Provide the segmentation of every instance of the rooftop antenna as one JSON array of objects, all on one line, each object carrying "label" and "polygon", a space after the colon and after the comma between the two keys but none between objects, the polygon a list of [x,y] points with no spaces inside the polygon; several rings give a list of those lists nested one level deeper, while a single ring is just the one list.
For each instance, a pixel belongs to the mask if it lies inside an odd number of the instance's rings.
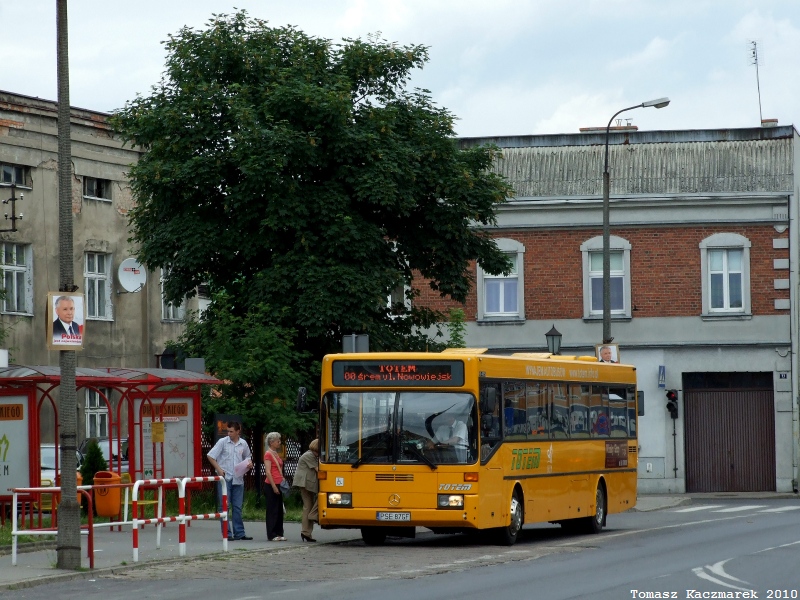
[{"label": "rooftop antenna", "polygon": [[759,107],[759,111],[760,121],[763,121],[763,116],[762,112],[760,90],[759,71],[758,50],[756,41],[751,41],[750,43],[752,48],[751,51],[752,63],[756,68],[757,84]]}]

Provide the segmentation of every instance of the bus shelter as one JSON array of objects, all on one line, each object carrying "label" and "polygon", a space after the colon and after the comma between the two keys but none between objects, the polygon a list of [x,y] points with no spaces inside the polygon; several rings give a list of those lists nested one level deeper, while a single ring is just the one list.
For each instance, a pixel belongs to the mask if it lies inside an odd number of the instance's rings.
[{"label": "bus shelter", "polygon": [[[76,368],[76,386],[79,404],[85,396],[85,390],[92,390],[107,409],[109,438],[120,450],[127,445],[127,454],[121,452],[110,461],[109,470],[118,473],[128,470],[132,479],[169,478],[193,476],[201,473],[201,402],[204,386],[223,384],[213,376],[186,370],[109,368],[104,369]],[[11,499],[9,489],[40,486],[42,462],[41,452],[43,427],[51,428],[55,445],[55,473],[60,473],[58,398],[61,375],[59,366],[12,366],[0,368],[0,501]],[[43,409],[48,409],[53,416],[52,423],[44,424],[41,418]]]}]

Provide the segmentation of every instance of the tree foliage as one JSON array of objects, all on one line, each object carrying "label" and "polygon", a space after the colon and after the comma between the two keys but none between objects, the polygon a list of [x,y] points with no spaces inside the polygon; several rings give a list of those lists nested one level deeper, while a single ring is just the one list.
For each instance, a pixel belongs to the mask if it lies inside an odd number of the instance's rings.
[{"label": "tree foliage", "polygon": [[[388,305],[387,298],[399,288],[414,296],[414,277],[445,297],[464,303],[472,283],[469,266],[475,260],[489,273],[508,272],[509,262],[479,226],[494,224],[496,207],[510,195],[510,187],[490,169],[498,150],[487,147],[460,150],[453,133],[454,115],[434,104],[426,90],[408,89],[409,74],[428,60],[427,48],[418,45],[400,46],[375,38],[343,40],[340,44],[307,35],[292,27],[274,27],[241,13],[214,16],[204,31],[185,28],[165,42],[168,60],[163,78],[147,97],[137,97],[114,115],[113,124],[123,137],[145,151],[129,174],[137,203],[129,215],[138,258],[151,269],[164,269],[167,299],[177,302],[204,283],[225,306],[213,303],[206,315],[209,324],[191,330],[192,342],[216,353],[210,344],[220,320],[237,327],[250,353],[259,345],[242,327],[258,325],[264,344],[277,343],[290,371],[303,362],[311,370],[309,361],[341,348],[342,334],[369,333],[372,349],[425,349],[436,343],[426,333],[447,320],[441,313],[403,301]],[[225,346],[232,354],[219,362],[227,368],[246,356],[233,341]],[[240,372],[263,378],[267,364],[258,358]]]},{"label": "tree foliage", "polygon": [[450,334],[448,347],[455,348],[462,348],[466,347],[465,336],[465,314],[463,309],[459,307],[449,309],[449,322],[446,324]]},{"label": "tree foliage", "polygon": [[243,422],[253,429],[257,437],[267,429],[293,433],[306,429],[311,423],[307,416],[297,414],[294,409],[294,400],[298,387],[307,385],[314,375],[319,376],[319,368],[312,361],[308,352],[298,349],[295,331],[270,324],[271,313],[268,306],[257,306],[241,317],[234,314],[229,298],[221,293],[215,298],[214,319],[194,320],[189,322],[179,350],[185,355],[204,356],[207,368],[225,379],[226,383],[219,395],[213,395],[202,403],[206,418],[218,413],[238,414],[242,416]]}]

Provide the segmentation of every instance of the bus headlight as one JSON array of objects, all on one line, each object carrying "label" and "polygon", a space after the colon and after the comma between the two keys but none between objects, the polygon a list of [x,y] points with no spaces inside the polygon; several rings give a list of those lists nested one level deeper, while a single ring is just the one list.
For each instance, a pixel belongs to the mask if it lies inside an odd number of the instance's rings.
[{"label": "bus headlight", "polygon": [[437,506],[440,508],[456,508],[456,509],[464,507],[464,495],[439,494],[437,497]]},{"label": "bus headlight", "polygon": [[329,507],[335,507],[352,508],[352,493],[327,493],[327,502]]}]

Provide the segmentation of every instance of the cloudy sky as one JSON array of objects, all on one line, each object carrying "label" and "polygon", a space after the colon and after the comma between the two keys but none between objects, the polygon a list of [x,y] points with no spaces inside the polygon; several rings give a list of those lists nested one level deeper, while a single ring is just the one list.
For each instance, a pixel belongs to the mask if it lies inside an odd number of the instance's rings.
[{"label": "cloudy sky", "polygon": [[[758,42],[761,113],[784,124],[800,125],[800,0],[174,0],[69,0],[69,23],[71,97],[72,105],[110,113],[138,94],[147,95],[163,72],[164,50],[161,42],[185,25],[202,29],[213,13],[230,13],[239,8],[276,26],[292,24],[311,35],[331,39],[366,36],[379,32],[383,38],[403,44],[422,44],[430,47],[430,63],[414,76],[413,85],[430,90],[436,103],[446,107],[458,117],[457,134],[465,136],[572,133],[585,126],[605,126],[616,110],[666,95],[673,101],[666,110],[642,109],[625,113],[641,129],[723,128],[758,126],[761,118],[756,72],[752,57],[752,41]],[[0,90],[56,100],[56,0],[0,0],[0,20],[4,25],[0,43]]]}]

